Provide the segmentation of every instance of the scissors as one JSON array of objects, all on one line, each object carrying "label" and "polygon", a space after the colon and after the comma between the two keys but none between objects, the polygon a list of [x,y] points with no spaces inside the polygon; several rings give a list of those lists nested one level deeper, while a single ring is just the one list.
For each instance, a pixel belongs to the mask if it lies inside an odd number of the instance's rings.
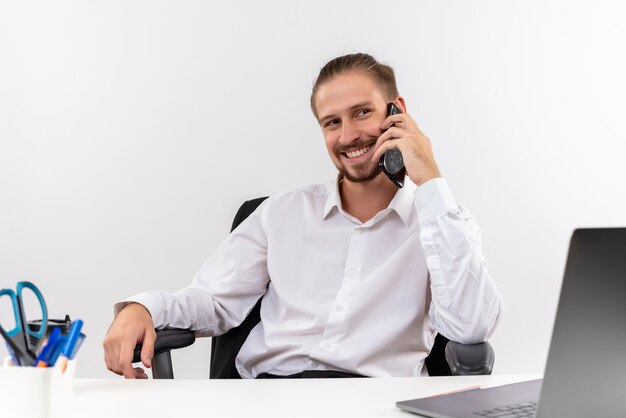
[{"label": "scissors", "polygon": [[[32,282],[22,281],[17,283],[16,291],[7,288],[0,290],[0,298],[6,295],[11,299],[14,313],[15,323],[15,328],[7,331],[3,330],[2,335],[6,340],[20,366],[30,366],[34,365],[36,359],[39,346],[46,333],[48,315],[45,301],[39,289]],[[24,289],[29,289],[37,298],[41,309],[42,315],[41,322],[42,324],[37,331],[33,331],[28,325],[23,298]]]}]

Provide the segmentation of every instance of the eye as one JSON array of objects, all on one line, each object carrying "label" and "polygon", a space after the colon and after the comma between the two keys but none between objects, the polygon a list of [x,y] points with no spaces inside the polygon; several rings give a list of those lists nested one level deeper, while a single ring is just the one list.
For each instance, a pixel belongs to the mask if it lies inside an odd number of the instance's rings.
[{"label": "eye", "polygon": [[362,109],[357,112],[357,117],[361,117],[365,116],[371,112],[370,109]]},{"label": "eye", "polygon": [[325,128],[329,127],[333,127],[339,124],[340,122],[340,120],[338,119],[331,119],[324,123],[323,127]]}]

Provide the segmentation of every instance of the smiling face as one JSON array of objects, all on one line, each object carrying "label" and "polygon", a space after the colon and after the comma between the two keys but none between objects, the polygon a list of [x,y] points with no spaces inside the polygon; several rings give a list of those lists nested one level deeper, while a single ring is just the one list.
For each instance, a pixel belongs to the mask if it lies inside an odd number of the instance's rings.
[{"label": "smiling face", "polygon": [[374,144],[383,131],[379,128],[386,117],[386,106],[389,99],[385,98],[382,90],[372,77],[360,71],[351,71],[337,75],[322,85],[317,92],[315,103],[316,113],[325,138],[327,150],[334,164],[347,181],[358,183],[367,182],[377,177],[381,172],[376,161],[370,161],[374,151]]}]

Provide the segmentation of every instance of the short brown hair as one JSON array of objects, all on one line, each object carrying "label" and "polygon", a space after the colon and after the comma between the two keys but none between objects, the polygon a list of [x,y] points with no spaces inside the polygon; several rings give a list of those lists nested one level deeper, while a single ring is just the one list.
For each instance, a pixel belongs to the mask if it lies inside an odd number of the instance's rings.
[{"label": "short brown hair", "polygon": [[314,83],[310,100],[311,109],[316,118],[318,117],[315,105],[316,94],[321,86],[336,76],[351,71],[361,71],[371,76],[382,88],[387,100],[391,101],[399,95],[396,82],[394,70],[390,66],[380,63],[371,55],[364,53],[356,53],[341,56],[333,59],[324,65]]}]

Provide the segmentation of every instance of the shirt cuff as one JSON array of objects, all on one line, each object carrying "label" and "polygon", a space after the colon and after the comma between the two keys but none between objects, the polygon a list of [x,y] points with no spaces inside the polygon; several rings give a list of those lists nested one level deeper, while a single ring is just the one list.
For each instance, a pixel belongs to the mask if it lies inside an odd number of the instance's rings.
[{"label": "shirt cuff", "polygon": [[152,317],[153,325],[157,328],[162,325],[163,320],[162,309],[158,309],[161,303],[157,297],[146,292],[132,296],[122,301],[115,303],[114,308],[114,318],[118,315],[121,310],[131,303],[138,303],[146,308]]},{"label": "shirt cuff", "polygon": [[422,223],[430,221],[438,216],[447,212],[459,208],[445,179],[441,177],[439,177],[427,181],[415,189],[415,204],[418,211],[419,218]]}]

